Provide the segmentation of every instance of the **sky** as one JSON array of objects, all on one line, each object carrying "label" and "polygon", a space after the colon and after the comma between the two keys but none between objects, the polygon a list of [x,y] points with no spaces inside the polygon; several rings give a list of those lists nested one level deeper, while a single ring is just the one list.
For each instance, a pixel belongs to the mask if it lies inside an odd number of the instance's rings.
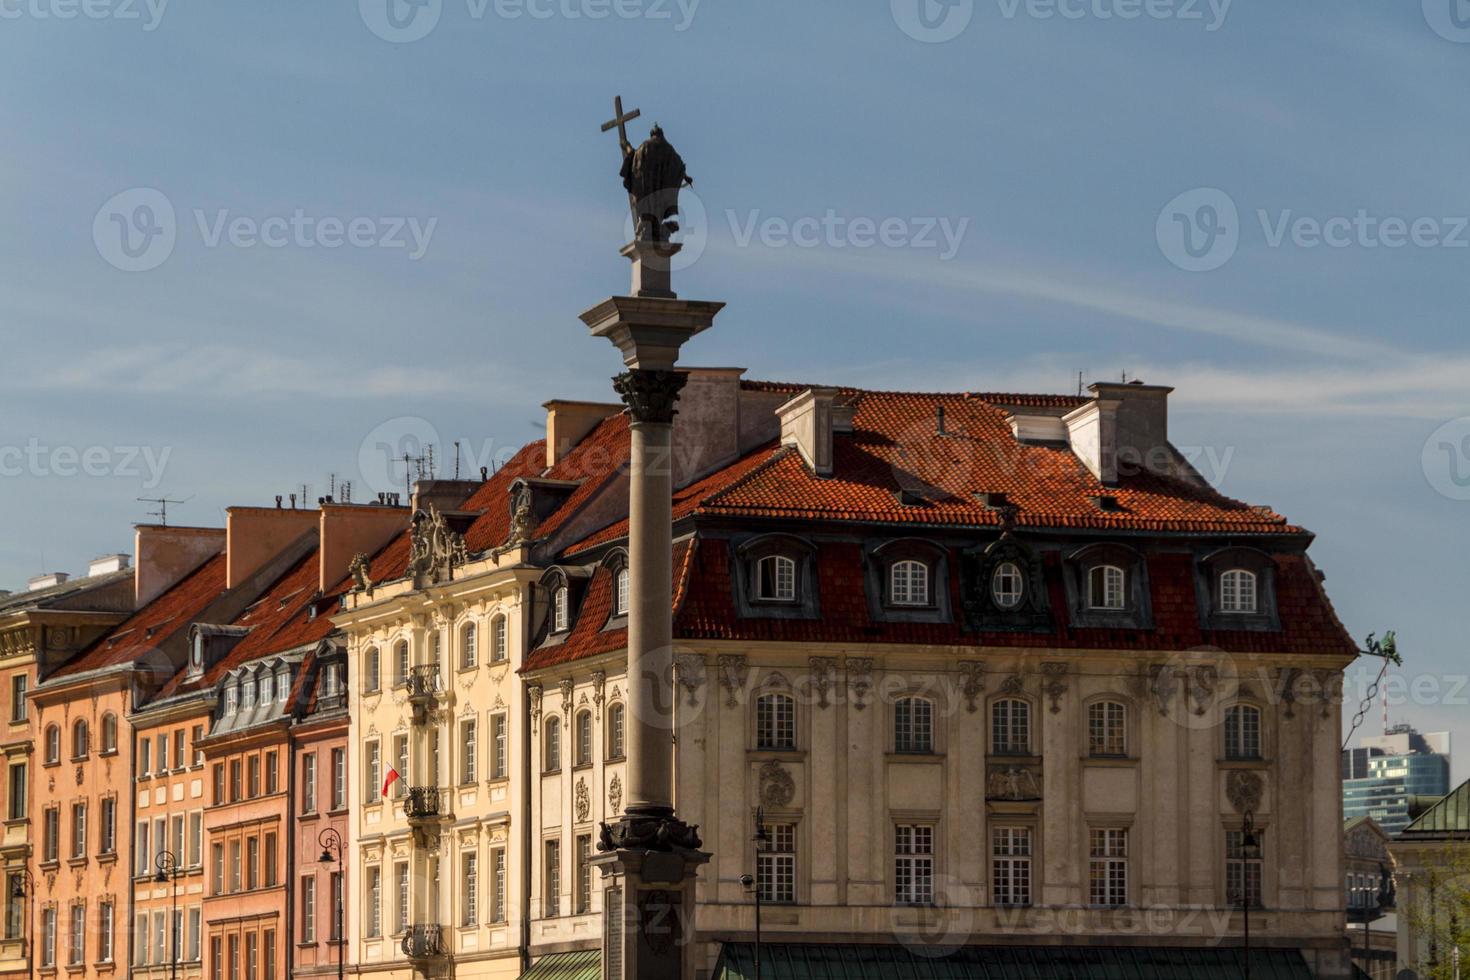
[{"label": "sky", "polygon": [[[434,442],[441,474],[493,465],[542,432],[547,398],[609,399],[616,352],[588,336],[576,314],[627,286],[626,213],[615,134],[600,132],[616,94],[643,111],[632,137],[659,120],[689,165],[680,295],[728,302],[715,328],[686,347],[684,364],[747,367],[749,377],[894,389],[1075,391],[1078,378],[1172,384],[1171,437],[1224,493],[1275,508],[1319,535],[1311,551],[1353,636],[1396,629],[1405,665],[1390,676],[1390,720],[1456,733],[1455,780],[1470,777],[1470,665],[1463,634],[1470,482],[1470,346],[1464,338],[1470,245],[1469,13],[1452,0],[1414,2],[1199,0],[344,0],[331,3],[186,4],[155,0],[0,0],[0,505],[0,589],[123,550],[163,496],[173,523],[222,524],[223,508],[351,482],[354,500],[402,485],[386,459],[405,446]],[[1377,664],[1349,671],[1348,699],[1360,700]],[[1361,731],[1383,727],[1375,701]]]}]

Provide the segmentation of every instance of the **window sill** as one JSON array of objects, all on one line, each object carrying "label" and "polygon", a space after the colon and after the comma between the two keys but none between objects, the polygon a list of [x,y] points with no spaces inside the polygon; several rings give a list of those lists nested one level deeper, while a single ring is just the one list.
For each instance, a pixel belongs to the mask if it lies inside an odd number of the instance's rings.
[{"label": "window sill", "polygon": [[605,760],[605,764],[618,764],[626,762],[626,755],[619,755],[610,757]]},{"label": "window sill", "polygon": [[43,762],[43,768],[55,768],[61,766],[61,761],[59,760]]},{"label": "window sill", "polygon": [[52,859],[40,862],[39,867],[43,870],[59,870],[60,866],[60,861],[56,859]]},{"label": "window sill", "polygon": [[85,867],[88,863],[89,860],[87,856],[83,855],[83,856],[72,857],[67,860],[68,867],[75,868]]},{"label": "window sill", "polygon": [[1101,768],[1125,768],[1137,766],[1139,760],[1133,757],[1122,755],[1088,755],[1082,757],[1081,761],[1083,765]]},{"label": "window sill", "polygon": [[296,943],[296,948],[301,949],[314,948],[318,946],[318,942],[314,940],[304,940]]},{"label": "window sill", "polygon": [[305,811],[298,815],[298,819],[305,820],[313,820],[318,819],[322,814],[318,811],[312,810],[314,811]]},{"label": "window sill", "polygon": [[583,762],[578,764],[573,767],[573,771],[576,772],[588,770],[592,769],[595,766],[593,762],[587,761],[589,762]]},{"label": "window sill", "polygon": [[75,755],[70,758],[69,763],[79,763],[87,761],[90,757],[89,753],[81,755]]},{"label": "window sill", "polygon": [[561,775],[562,771],[560,767],[556,768],[543,770],[541,774],[544,777],[557,776]]},{"label": "window sill", "polygon": [[1217,760],[1217,765],[1224,769],[1254,769],[1269,766],[1271,762],[1263,756],[1253,758],[1222,758]]},{"label": "window sill", "polygon": [[989,765],[1041,765],[1043,760],[1041,756],[1027,753],[1007,754],[988,754],[985,761]]},{"label": "window sill", "polygon": [[[756,748],[747,751],[753,761],[777,761],[800,762],[804,760],[807,752],[797,749],[777,749]],[[615,761],[621,762],[626,760],[621,758]]]},{"label": "window sill", "polygon": [[29,817],[11,817],[6,820],[4,825],[8,828],[17,827],[23,827],[29,824]]}]

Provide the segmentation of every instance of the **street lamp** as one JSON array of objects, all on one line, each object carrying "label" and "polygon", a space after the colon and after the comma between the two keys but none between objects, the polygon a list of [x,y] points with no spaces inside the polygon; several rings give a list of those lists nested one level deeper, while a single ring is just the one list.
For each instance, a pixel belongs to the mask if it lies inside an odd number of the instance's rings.
[{"label": "street lamp", "polygon": [[764,822],[763,807],[758,807],[755,814],[755,831],[752,838],[756,846],[756,872],[754,877],[748,874],[741,876],[740,881],[745,890],[754,893],[755,917],[755,980],[761,980],[762,964],[761,912],[762,908],[762,888],[760,856],[769,840],[769,836]]},{"label": "street lamp", "polygon": [[169,922],[172,953],[170,975],[172,980],[176,980],[179,955],[181,924],[178,919],[177,906],[178,880],[183,875],[178,857],[171,850],[162,850],[155,859],[157,870],[155,881],[160,884],[172,882],[171,912]]},{"label": "street lamp", "polygon": [[1250,980],[1251,974],[1250,949],[1250,913],[1253,902],[1251,883],[1251,873],[1261,858],[1262,852],[1259,836],[1255,833],[1253,811],[1247,810],[1243,815],[1239,850],[1242,866],[1238,891],[1230,897],[1243,911],[1243,954],[1244,958],[1243,975],[1244,980]]},{"label": "street lamp", "polygon": [[1390,870],[1385,866],[1380,869],[1380,880],[1377,894],[1370,900],[1366,894],[1361,904],[1354,901],[1350,894],[1347,913],[1349,921],[1361,921],[1363,925],[1363,960],[1364,972],[1371,974],[1371,923],[1383,917],[1395,904],[1395,888]]},{"label": "street lamp", "polygon": [[345,908],[345,874],[343,869],[344,853],[342,838],[336,829],[328,827],[319,834],[319,842],[323,848],[320,858],[321,863],[330,864],[334,859],[332,850],[336,850],[335,860],[338,865],[337,881],[331,899],[335,907],[334,912],[336,937],[338,944],[338,979],[342,980],[344,973],[344,960],[346,941],[343,919]]},{"label": "street lamp", "polygon": [[[35,893],[35,879],[30,871],[24,867],[9,873],[13,876],[12,897],[18,899],[33,898]],[[27,905],[27,927],[31,938],[23,943],[31,977],[36,977],[36,970],[34,944],[33,901]]]}]

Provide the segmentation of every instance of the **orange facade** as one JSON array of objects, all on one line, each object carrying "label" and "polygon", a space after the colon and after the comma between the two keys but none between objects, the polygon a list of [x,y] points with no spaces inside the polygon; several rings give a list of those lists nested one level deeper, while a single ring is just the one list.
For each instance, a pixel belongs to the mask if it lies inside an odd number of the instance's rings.
[{"label": "orange facade", "polygon": [[315,705],[320,714],[298,723],[293,734],[294,769],[299,787],[294,796],[293,845],[295,857],[295,965],[292,975],[335,974],[347,948],[345,941],[345,901],[351,870],[338,858],[348,853],[347,739],[348,717],[340,697],[334,702],[318,698]]}]

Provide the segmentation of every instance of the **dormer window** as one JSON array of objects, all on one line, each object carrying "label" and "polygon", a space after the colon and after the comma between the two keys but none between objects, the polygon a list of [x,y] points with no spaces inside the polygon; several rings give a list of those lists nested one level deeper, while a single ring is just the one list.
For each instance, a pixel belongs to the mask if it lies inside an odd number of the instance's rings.
[{"label": "dormer window", "polygon": [[274,699],[274,675],[268,672],[260,677],[260,700],[263,705],[271,703]]},{"label": "dormer window", "polygon": [[761,601],[774,602],[793,602],[797,599],[796,582],[796,561],[783,555],[769,555],[758,560],[756,571],[756,598]]},{"label": "dormer window", "polygon": [[1221,574],[1219,580],[1219,608],[1222,613],[1233,614],[1255,614],[1258,610],[1257,591],[1257,577],[1255,573],[1244,569],[1229,569]]},{"label": "dormer window", "polygon": [[570,603],[569,590],[567,586],[561,585],[554,590],[553,597],[553,631],[558,633],[568,631],[570,624]]},{"label": "dormer window", "polygon": [[1102,610],[1122,610],[1126,608],[1126,597],[1125,588],[1126,576],[1124,570],[1114,565],[1100,565],[1090,568],[1088,575],[1088,599],[1090,608]]},{"label": "dormer window", "polygon": [[203,652],[204,642],[202,634],[196,632],[192,641],[190,657],[191,672],[197,674],[202,672],[203,664]]},{"label": "dormer window", "polygon": [[241,702],[241,709],[248,710],[254,707],[256,698],[256,685],[253,678],[247,677],[243,683],[243,694]]},{"label": "dormer window", "polygon": [[1024,597],[1024,577],[1020,568],[1015,562],[1005,561],[996,566],[991,578],[991,595],[996,606],[1001,609],[1013,609],[1021,603]]},{"label": "dormer window", "polygon": [[283,703],[288,700],[290,683],[290,673],[289,668],[283,667],[277,671],[277,678],[278,700]]},{"label": "dormer window", "polygon": [[629,580],[630,574],[628,568],[624,567],[616,571],[614,593],[614,615],[626,615],[629,610]]},{"label": "dormer window", "polygon": [[237,712],[238,706],[239,692],[238,687],[232,683],[225,688],[224,713],[227,716],[232,716]]},{"label": "dormer window", "polygon": [[928,606],[930,601],[929,580],[929,567],[923,563],[915,560],[902,560],[894,563],[890,569],[890,604],[901,606]]}]

